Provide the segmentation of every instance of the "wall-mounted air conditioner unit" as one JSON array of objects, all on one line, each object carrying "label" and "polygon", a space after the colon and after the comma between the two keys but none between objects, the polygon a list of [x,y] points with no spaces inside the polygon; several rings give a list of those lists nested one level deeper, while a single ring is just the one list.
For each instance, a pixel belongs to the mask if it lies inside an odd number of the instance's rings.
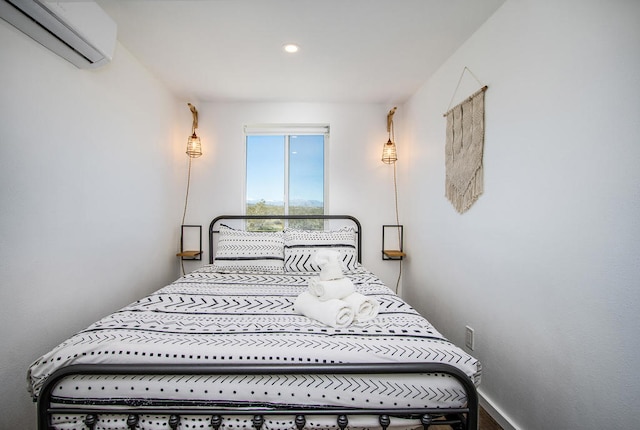
[{"label": "wall-mounted air conditioner unit", "polygon": [[1,0],[0,0],[0,17],[14,26],[41,44],[80,68],[93,68],[101,66],[111,61],[115,48],[116,43],[117,25],[94,1]]}]

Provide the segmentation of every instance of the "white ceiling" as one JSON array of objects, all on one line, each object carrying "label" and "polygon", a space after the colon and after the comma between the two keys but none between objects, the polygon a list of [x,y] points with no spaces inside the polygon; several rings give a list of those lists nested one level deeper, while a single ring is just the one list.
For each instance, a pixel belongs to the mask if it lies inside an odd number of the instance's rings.
[{"label": "white ceiling", "polygon": [[[203,101],[265,101],[397,103],[406,100],[505,0],[179,0],[169,1],[147,0],[104,0],[98,2],[118,24],[118,40],[181,99]],[[300,51],[294,55],[283,52],[282,45],[290,42],[300,44]]]}]

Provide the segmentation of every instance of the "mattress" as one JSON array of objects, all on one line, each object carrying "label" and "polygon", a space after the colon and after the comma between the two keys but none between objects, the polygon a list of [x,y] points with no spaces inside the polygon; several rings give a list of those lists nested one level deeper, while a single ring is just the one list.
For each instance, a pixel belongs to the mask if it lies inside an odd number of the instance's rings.
[{"label": "mattress", "polygon": [[[477,385],[480,381],[481,367],[477,360],[444,338],[428,321],[388,288],[371,272],[361,267],[346,274],[358,292],[376,299],[381,305],[376,319],[342,328],[333,328],[296,313],[293,305],[297,296],[306,289],[312,273],[296,272],[274,273],[217,273],[212,266],[206,266],[104,318],[73,336],[33,363],[28,372],[29,392],[37,399],[47,377],[60,368],[78,364],[231,365],[268,364],[303,364],[328,365],[342,363],[446,363],[460,369]],[[136,428],[147,429],[168,428],[153,412],[160,408],[257,409],[300,408],[312,410],[317,406],[345,406],[351,408],[446,408],[465,407],[466,393],[458,381],[446,374],[406,374],[393,372],[381,375],[343,374],[318,374],[246,375],[240,371],[236,374],[214,375],[82,375],[62,378],[52,390],[52,404],[80,409],[108,403],[113,408],[135,406],[141,410],[150,409]],[[60,414],[52,418],[53,428],[66,429],[83,428],[80,415]],[[126,418],[101,414],[96,429],[126,429]],[[292,417],[271,416],[263,428],[295,428]],[[179,428],[208,428],[199,417],[185,414]],[[251,426],[244,417],[225,417],[225,428]],[[324,417],[310,416],[314,426],[321,428]]]}]

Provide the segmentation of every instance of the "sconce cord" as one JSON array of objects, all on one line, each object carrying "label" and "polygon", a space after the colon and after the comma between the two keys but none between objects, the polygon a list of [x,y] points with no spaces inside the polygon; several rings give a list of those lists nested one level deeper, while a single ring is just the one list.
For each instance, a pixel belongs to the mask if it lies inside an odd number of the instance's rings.
[{"label": "sconce cord", "polygon": [[[399,221],[398,200],[397,174],[396,163],[393,163],[394,185],[395,205],[396,225],[400,225]],[[395,289],[395,293],[398,294],[399,284],[401,279],[402,273],[402,259],[399,262],[399,271]],[[401,237],[400,230],[401,229],[397,227],[398,239],[398,244],[400,248]]]},{"label": "sconce cord", "polygon": [[[400,225],[399,219],[398,198],[397,173],[397,162],[393,162],[393,167],[394,190],[395,206],[395,211],[396,225]],[[393,118],[396,109],[395,107],[388,113],[388,127],[389,137],[391,141],[395,143],[395,136]],[[399,284],[401,279],[402,273],[402,258],[399,262],[399,271],[395,289],[395,293],[398,294]],[[400,229],[401,228],[397,227],[398,241],[398,249],[400,249],[401,237]]]},{"label": "sconce cord", "polygon": [[[184,225],[186,217],[188,203],[188,199],[190,186],[191,168],[192,162],[192,157],[188,157],[188,169],[187,184],[185,196],[184,210],[183,213],[181,225]],[[182,272],[183,276],[185,275],[184,262],[181,257],[180,259]]]}]

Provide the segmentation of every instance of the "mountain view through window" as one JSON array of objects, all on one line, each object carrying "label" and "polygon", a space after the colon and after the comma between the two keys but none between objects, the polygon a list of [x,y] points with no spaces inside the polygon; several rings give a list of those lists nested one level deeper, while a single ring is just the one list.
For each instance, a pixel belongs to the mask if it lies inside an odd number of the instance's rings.
[{"label": "mountain view through window", "polygon": [[[298,134],[264,135],[255,134],[246,136],[246,214],[251,215],[316,215],[324,213],[325,183],[325,134]],[[274,231],[284,229],[284,222],[280,220],[275,221],[252,220],[247,228],[251,230],[261,230]],[[322,222],[318,221],[311,222],[307,220],[291,220],[288,226],[299,228],[322,228]]]}]

